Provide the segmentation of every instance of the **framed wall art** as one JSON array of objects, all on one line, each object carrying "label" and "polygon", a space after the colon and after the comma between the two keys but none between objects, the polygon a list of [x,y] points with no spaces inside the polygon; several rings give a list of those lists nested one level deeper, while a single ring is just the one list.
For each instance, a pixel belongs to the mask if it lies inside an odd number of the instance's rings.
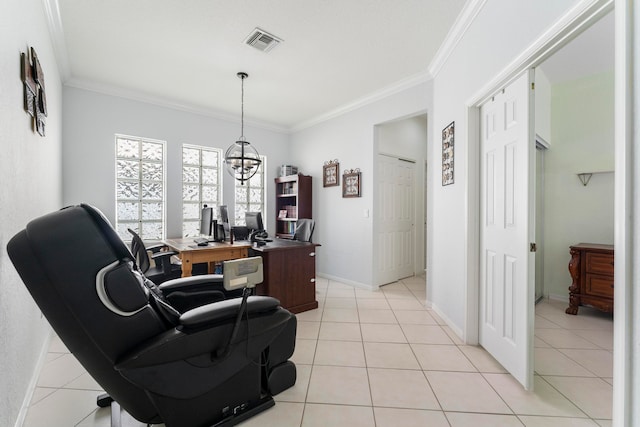
[{"label": "framed wall art", "polygon": [[323,171],[323,187],[339,186],[339,163],[337,159],[324,162]]},{"label": "framed wall art", "polygon": [[46,123],[45,118],[48,114],[43,70],[35,50],[32,46],[28,52],[20,54],[21,74],[21,78],[24,88],[24,109],[32,118],[33,130],[37,132],[40,136],[45,136],[45,127]]},{"label": "framed wall art", "polygon": [[452,122],[442,130],[442,186],[450,185],[454,183],[454,122]]},{"label": "framed wall art", "polygon": [[346,170],[343,175],[343,182],[342,186],[343,194],[342,193],[343,198],[361,197],[361,174],[360,170],[356,168],[351,170]]}]

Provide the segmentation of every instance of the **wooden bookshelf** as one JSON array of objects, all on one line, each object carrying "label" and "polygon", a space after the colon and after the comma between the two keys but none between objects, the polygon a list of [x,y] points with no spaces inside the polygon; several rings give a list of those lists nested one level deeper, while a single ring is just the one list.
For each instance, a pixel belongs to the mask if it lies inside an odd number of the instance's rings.
[{"label": "wooden bookshelf", "polygon": [[312,177],[300,174],[275,178],[276,190],[276,236],[280,238],[292,239],[294,234],[298,219],[305,218],[312,218]]}]

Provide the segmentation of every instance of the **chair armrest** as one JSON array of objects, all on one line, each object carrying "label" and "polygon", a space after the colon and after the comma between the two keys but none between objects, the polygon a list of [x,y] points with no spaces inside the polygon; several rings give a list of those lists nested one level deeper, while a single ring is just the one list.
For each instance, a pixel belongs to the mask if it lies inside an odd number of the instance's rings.
[{"label": "chair armrest", "polygon": [[198,285],[215,284],[222,284],[223,280],[223,275],[219,274],[209,274],[203,275],[193,276],[169,280],[159,285],[160,290],[164,292],[171,292],[179,290],[183,291],[187,291],[191,288],[197,287],[199,290],[203,287]]},{"label": "chair armrest", "polygon": [[162,251],[160,252],[152,253],[151,258],[155,260],[158,259],[162,259],[173,256],[178,254],[178,252],[172,251]]},{"label": "chair armrest", "polygon": [[148,251],[151,251],[152,253],[156,253],[167,247],[165,244],[163,244],[159,243],[161,244],[145,245],[145,249]]},{"label": "chair armrest", "polygon": [[201,275],[170,280],[159,285],[159,289],[171,305],[180,312],[183,313],[194,308],[227,299],[237,297],[237,293],[231,293],[225,292],[222,282],[223,276],[218,274],[212,274],[210,275]]},{"label": "chair armrest", "polygon": [[[192,309],[182,314],[179,319],[180,324],[185,328],[197,328],[214,323],[229,319],[234,319],[238,312],[242,299],[239,298],[232,299],[206,305]],[[272,297],[264,296],[250,296],[247,301],[247,306],[246,310],[249,315],[262,313],[275,310],[281,304],[278,300]]]}]

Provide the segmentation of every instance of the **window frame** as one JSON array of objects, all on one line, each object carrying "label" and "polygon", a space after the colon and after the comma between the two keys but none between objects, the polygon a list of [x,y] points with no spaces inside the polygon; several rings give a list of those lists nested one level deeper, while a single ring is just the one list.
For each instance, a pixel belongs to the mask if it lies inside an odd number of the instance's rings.
[{"label": "window frame", "polygon": [[[144,239],[157,240],[166,239],[167,217],[167,142],[163,140],[115,133],[114,138],[114,169],[115,183],[115,227],[116,231],[124,241],[128,242],[132,240],[132,236],[125,230],[120,232],[120,227],[126,224],[134,225],[126,227],[132,229]],[[137,199],[119,199],[118,186],[119,182],[130,182],[134,180],[119,177],[118,170],[118,160],[125,160],[129,161],[134,160],[138,160],[138,176],[137,180],[139,187]],[[143,204],[142,191],[144,182],[161,182],[162,188],[160,202],[162,206],[160,221],[156,220],[145,220],[143,217]],[[124,220],[119,217],[119,203],[128,201],[138,203],[138,217],[137,221]],[[138,158],[122,157],[118,156],[118,144],[119,140],[129,140],[138,142]],[[143,171],[142,164],[147,163],[160,164],[162,168],[162,181],[143,180],[142,173]],[[143,159],[142,151],[144,143],[159,144],[162,148],[162,159],[159,161],[147,160]],[[161,231],[159,236],[150,237],[145,235],[143,223],[156,223],[160,222]]]},{"label": "window frame", "polygon": [[[262,204],[261,215],[266,230],[268,221],[268,215],[266,211],[267,207],[267,157],[263,155],[260,155],[261,162],[259,169],[262,173]],[[237,218],[238,206],[237,195],[236,190],[238,187],[243,188],[239,181],[234,179],[234,205],[233,216],[235,225],[245,225],[245,218]],[[253,177],[246,181],[244,187],[247,188],[247,203],[239,203],[248,208],[244,211],[249,213],[250,199],[250,188],[251,190],[250,182]]]},{"label": "window frame", "polygon": [[[200,235],[197,232],[195,236],[188,235],[185,225],[187,222],[192,223],[197,223],[199,229],[203,204],[209,202],[216,204],[214,205],[213,219],[217,219],[220,210],[216,208],[223,204],[223,192],[224,188],[223,183],[223,158],[224,154],[222,149],[214,147],[185,143],[181,144],[181,200],[182,204],[181,209],[182,227],[181,234],[183,238],[190,237],[196,237]],[[197,221],[191,218],[185,219],[185,203],[193,204],[195,203],[185,200],[185,193],[184,189],[186,184],[194,185],[194,182],[185,182],[184,177],[184,167],[194,167],[197,165],[184,163],[184,148],[199,150],[199,163],[197,166],[199,169],[198,188],[198,217]],[[203,165],[202,162],[202,151],[216,152],[218,160],[217,164],[215,168],[217,172],[217,201],[203,201],[203,194],[202,187],[209,185],[203,183],[202,176]]]}]

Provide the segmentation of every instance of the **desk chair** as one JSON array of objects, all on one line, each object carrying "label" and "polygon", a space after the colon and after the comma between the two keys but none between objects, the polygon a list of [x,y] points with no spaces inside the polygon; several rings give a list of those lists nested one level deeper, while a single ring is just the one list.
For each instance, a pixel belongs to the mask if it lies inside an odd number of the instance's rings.
[{"label": "desk chair", "polygon": [[297,220],[296,229],[294,233],[293,240],[297,240],[306,242],[310,242],[314,231],[315,225],[315,221],[312,219],[303,218]]},{"label": "desk chair", "polygon": [[231,227],[231,232],[233,236],[234,241],[243,241],[248,240],[249,236],[249,229],[245,226],[233,226],[235,227]]},{"label": "desk chair", "polygon": [[[161,244],[149,246],[146,246],[140,236],[132,229],[128,228],[128,232],[132,235],[131,252],[134,255],[137,266],[146,277],[155,283],[159,284],[172,279],[180,278],[182,274],[181,264],[171,262],[172,256],[177,255],[177,252],[167,250],[166,246]],[[149,258],[148,251],[152,253],[151,259],[155,262],[153,267]]]},{"label": "desk chair", "polygon": [[63,209],[33,220],[7,243],[7,252],[23,282],[56,333],[71,352],[108,395],[98,401],[100,405],[111,404],[112,426],[121,425],[121,412],[126,411],[139,422],[151,424],[164,423],[166,427],[191,427],[233,425],[275,404],[272,396],[292,386],[296,379],[295,365],[289,361],[295,346],[296,318],[271,297],[251,296],[223,301],[180,312],[167,301],[164,294],[137,269],[133,256],[100,211],[86,204]]},{"label": "desk chair", "polygon": [[[228,291],[223,288],[223,276],[219,274],[210,275],[206,274],[208,266],[204,264],[194,264],[194,270],[195,276],[188,278],[181,279],[182,272],[181,265],[173,263],[169,260],[178,252],[166,250],[165,244],[146,246],[138,234],[128,228],[129,233],[133,236],[131,247],[131,251],[134,256],[137,266],[147,279],[157,285],[157,292],[163,293],[165,298],[176,308],[181,312],[197,306],[242,296],[242,292],[236,290]],[[155,262],[155,267],[151,267],[147,250],[153,253],[152,258]]]}]

